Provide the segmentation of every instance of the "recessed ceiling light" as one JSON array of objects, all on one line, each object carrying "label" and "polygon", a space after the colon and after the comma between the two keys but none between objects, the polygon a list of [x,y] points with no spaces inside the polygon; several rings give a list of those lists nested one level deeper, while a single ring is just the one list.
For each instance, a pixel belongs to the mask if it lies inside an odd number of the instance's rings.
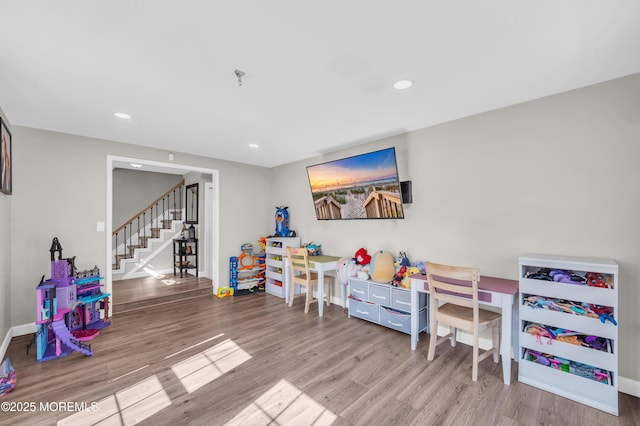
[{"label": "recessed ceiling light", "polygon": [[409,79],[403,79],[396,81],[394,84],[394,88],[398,90],[405,90],[411,87],[413,83],[413,81]]},{"label": "recessed ceiling light", "polygon": [[254,143],[250,143],[248,146],[253,149],[255,149],[259,148],[259,145]]},{"label": "recessed ceiling light", "polygon": [[142,168],[143,166],[142,164],[132,163],[129,164],[134,168]]},{"label": "recessed ceiling light", "polygon": [[127,120],[132,118],[133,117],[129,114],[121,112],[118,112],[114,113],[115,116],[122,119],[127,119]]}]

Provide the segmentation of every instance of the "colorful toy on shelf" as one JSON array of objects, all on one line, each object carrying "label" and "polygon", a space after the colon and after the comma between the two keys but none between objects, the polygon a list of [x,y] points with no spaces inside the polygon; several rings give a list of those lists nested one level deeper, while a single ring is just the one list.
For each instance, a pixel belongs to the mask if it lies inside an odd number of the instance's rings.
[{"label": "colorful toy on shelf", "polygon": [[356,251],[354,258],[354,262],[359,265],[366,265],[370,263],[372,258],[367,252],[366,248],[361,248]]},{"label": "colorful toy on shelf", "polygon": [[611,288],[612,286],[611,277],[605,277],[598,273],[588,272],[585,276],[586,281],[587,285],[592,286],[603,288]]},{"label": "colorful toy on shelf", "polygon": [[275,229],[275,234],[272,236],[287,237],[295,237],[296,235],[295,231],[289,229],[289,216],[288,207],[280,206],[276,207],[275,222],[276,222]]},{"label": "colorful toy on shelf", "polygon": [[420,271],[417,267],[413,266],[409,266],[406,271],[404,276],[401,282],[401,287],[406,288],[411,288],[411,275],[419,274],[421,272]]},{"label": "colorful toy on shelf", "polygon": [[347,285],[349,278],[356,277],[358,273],[358,266],[353,260],[353,258],[342,258],[337,261],[336,267],[336,275],[338,279],[342,285]]},{"label": "colorful toy on shelf", "polygon": [[317,244],[312,242],[302,246],[306,247],[310,256],[315,256],[322,255],[322,248],[321,244]]},{"label": "colorful toy on shelf", "polygon": [[399,254],[396,258],[394,264],[396,269],[395,274],[391,282],[391,286],[399,287],[403,286],[403,282],[407,276],[407,271],[410,265],[410,262],[405,252],[399,252]]},{"label": "colorful toy on shelf", "polygon": [[598,315],[601,322],[604,323],[608,320],[615,326],[617,326],[617,322],[613,317],[613,311],[611,307],[600,305],[591,304],[590,306],[593,312],[594,312]]},{"label": "colorful toy on shelf", "polygon": [[525,359],[539,364],[576,375],[602,383],[607,384],[609,383],[611,377],[610,373],[606,370],[589,365],[573,361],[547,354],[540,353],[526,348]]},{"label": "colorful toy on shelf", "polygon": [[263,236],[258,239],[258,241],[261,247],[263,253],[264,252],[266,251],[266,237]]},{"label": "colorful toy on shelf", "polygon": [[523,304],[534,308],[538,308],[550,310],[595,318],[599,318],[601,322],[609,321],[614,325],[618,325],[613,316],[613,308],[606,306],[583,303],[565,300],[533,295],[525,295],[523,299]]},{"label": "colorful toy on shelf", "polygon": [[253,255],[253,245],[250,243],[244,243],[241,247],[241,254],[238,258],[239,265],[238,268],[240,270],[246,269],[250,269],[254,268],[255,264],[255,259]]},{"label": "colorful toy on shelf", "polygon": [[426,262],[422,261],[418,261],[420,262],[415,262],[413,266],[418,269],[418,273],[423,274],[421,275],[426,275]]},{"label": "colorful toy on shelf", "polygon": [[374,282],[387,284],[392,281],[395,273],[394,259],[390,252],[380,250],[375,252],[371,259],[370,266],[370,272],[371,278]]},{"label": "colorful toy on shelf", "polygon": [[[90,346],[83,342],[92,340],[99,335],[99,330],[111,324],[108,315],[110,294],[101,292],[100,272],[97,266],[90,270],[76,271],[75,258],[62,258],[62,248],[58,239],[54,238],[50,249],[51,257],[51,278],[45,281],[43,276],[36,289],[37,306],[36,317],[36,334],[27,347],[27,353],[33,342],[37,346],[37,361],[44,361],[68,355],[74,351],[90,356],[94,355]],[[54,259],[57,251],[58,259]]]}]

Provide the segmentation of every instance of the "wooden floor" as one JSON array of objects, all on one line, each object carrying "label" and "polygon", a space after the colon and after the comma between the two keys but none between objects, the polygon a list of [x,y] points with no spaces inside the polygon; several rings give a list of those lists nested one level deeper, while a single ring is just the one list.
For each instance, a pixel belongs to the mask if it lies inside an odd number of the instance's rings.
[{"label": "wooden floor", "polygon": [[409,336],[354,318],[349,319],[341,307],[333,305],[325,309],[325,318],[318,318],[316,305],[305,316],[303,300],[297,300],[292,308],[287,308],[281,298],[260,294],[220,299],[210,296],[114,315],[112,324],[93,341],[94,357],[88,357],[75,353],[63,358],[42,363],[36,363],[34,349],[27,357],[24,349],[31,336],[14,337],[7,352],[18,373],[17,388],[1,399],[0,403],[12,402],[26,412],[0,412],[0,425],[69,424],[226,425],[520,425],[640,425],[640,399],[620,393],[620,417],[614,416],[517,382],[517,363],[513,362],[512,386],[503,385],[500,366],[488,359],[481,362],[478,382],[471,382],[471,350],[465,345],[437,347],[435,361],[427,362],[427,336],[422,334],[417,351],[410,351]]},{"label": "wooden floor", "polygon": [[213,294],[212,282],[209,278],[199,277],[185,273],[182,279],[179,275],[164,275],[113,281],[112,289],[113,313],[119,313],[170,302],[180,299],[185,299]]}]

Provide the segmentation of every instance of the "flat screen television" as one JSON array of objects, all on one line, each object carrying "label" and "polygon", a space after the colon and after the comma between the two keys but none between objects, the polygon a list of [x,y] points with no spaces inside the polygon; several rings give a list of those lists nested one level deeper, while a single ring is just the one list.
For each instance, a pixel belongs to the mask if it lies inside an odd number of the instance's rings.
[{"label": "flat screen television", "polygon": [[404,215],[400,184],[394,147],[306,167],[317,219],[322,220],[355,219],[403,219]]}]

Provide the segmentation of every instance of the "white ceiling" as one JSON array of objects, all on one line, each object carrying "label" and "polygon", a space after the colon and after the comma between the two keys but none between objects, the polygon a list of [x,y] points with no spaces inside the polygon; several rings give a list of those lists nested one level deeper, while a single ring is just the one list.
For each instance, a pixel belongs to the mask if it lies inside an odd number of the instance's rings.
[{"label": "white ceiling", "polygon": [[[636,0],[531,0],[449,0],[350,0],[248,0],[233,2],[197,0],[55,0],[0,0],[0,104],[11,124],[51,130],[272,167],[344,147],[640,72],[640,2]],[[392,87],[393,82],[405,76],[415,81],[413,88],[401,93]],[[129,122],[113,117],[117,110],[134,115]],[[234,69],[244,70],[243,86],[238,86]],[[249,149],[248,143],[259,143],[260,149]]]}]

